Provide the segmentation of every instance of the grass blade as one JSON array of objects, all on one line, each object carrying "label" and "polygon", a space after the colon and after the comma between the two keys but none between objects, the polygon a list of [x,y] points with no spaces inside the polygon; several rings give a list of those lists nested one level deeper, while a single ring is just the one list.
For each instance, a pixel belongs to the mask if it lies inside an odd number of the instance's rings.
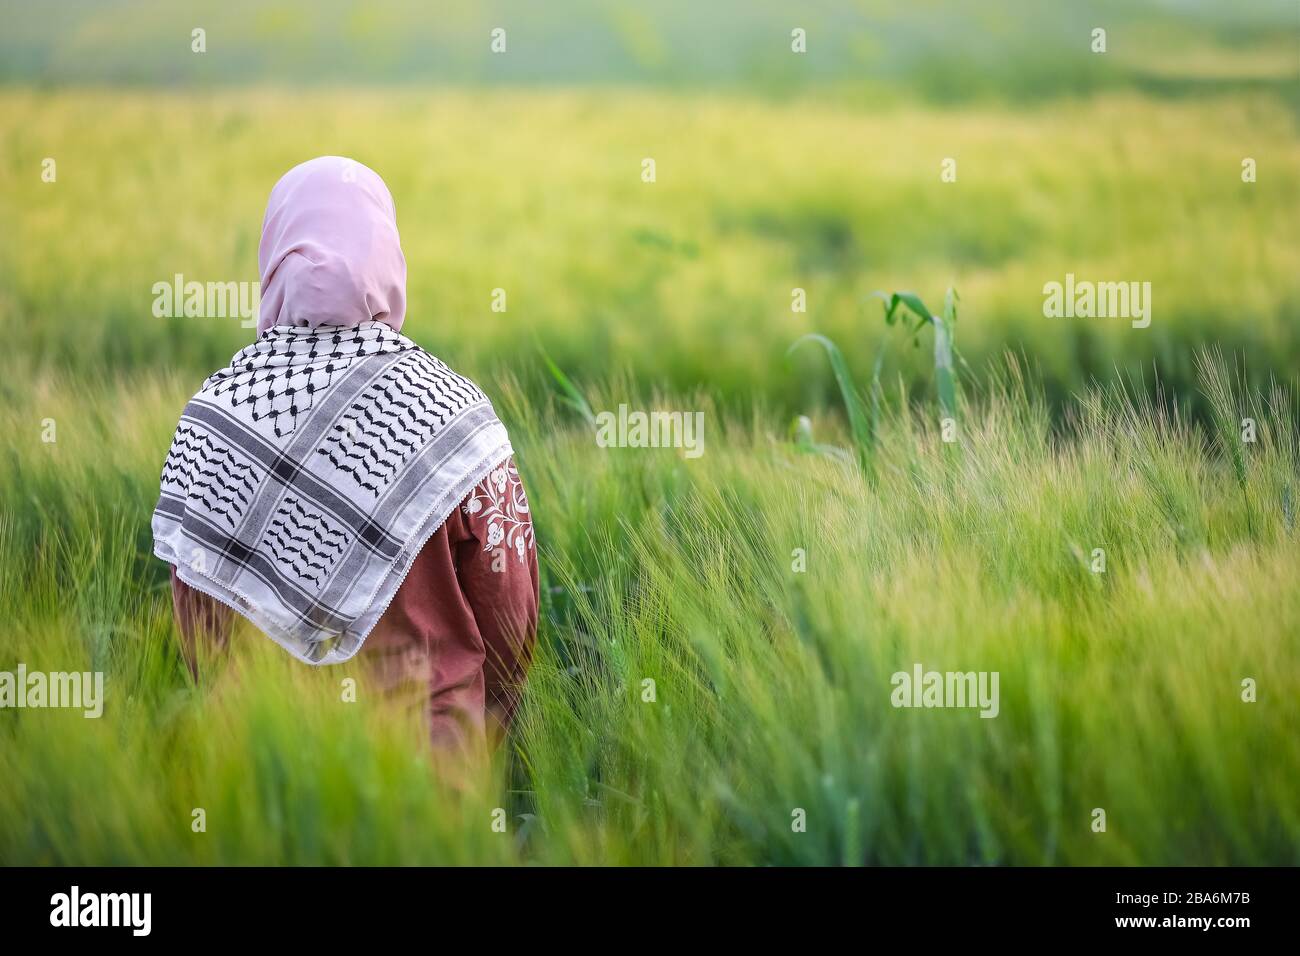
[{"label": "grass blade", "polygon": [[561,402],[574,409],[590,424],[594,427],[596,423],[595,414],[585,397],[564,372],[556,364],[539,344],[538,350],[560,392],[559,397]]},{"label": "grass blade", "polygon": [[842,353],[832,340],[818,333],[809,333],[796,340],[787,351],[787,357],[805,343],[814,342],[822,346],[827,355],[846,407],[852,436],[865,468],[873,449],[873,435],[866,409],[853,381]]}]

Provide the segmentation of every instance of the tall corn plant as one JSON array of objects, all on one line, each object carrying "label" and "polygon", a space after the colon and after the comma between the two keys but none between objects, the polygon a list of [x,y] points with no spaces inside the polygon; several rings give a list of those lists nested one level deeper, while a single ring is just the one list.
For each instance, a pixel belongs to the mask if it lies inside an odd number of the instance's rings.
[{"label": "tall corn plant", "polygon": [[955,289],[950,287],[946,292],[943,312],[941,316],[931,312],[915,293],[903,291],[887,295],[881,291],[874,294],[885,301],[884,319],[888,326],[899,324],[909,331],[914,342],[918,341],[921,332],[928,324],[934,331],[934,363],[937,389],[942,416],[956,421],[958,416],[958,384],[954,366],[955,344],[955,330],[958,296]]},{"label": "tall corn plant", "polygon": [[[937,390],[942,417],[957,421],[959,389],[954,360],[957,353],[954,343],[958,296],[954,288],[947,289],[942,316],[933,315],[915,293],[903,291],[890,294],[874,293],[885,301],[885,321],[888,326],[900,325],[909,332],[914,343],[918,342],[921,331],[928,325],[934,330],[934,360]],[[826,352],[846,409],[852,439],[863,471],[871,475],[879,426],[881,389],[880,377],[885,351],[883,344],[874,363],[868,407],[854,381],[841,351],[831,339],[818,333],[809,333],[796,340],[787,351],[787,356],[806,343],[817,343]],[[792,429],[798,448],[826,453],[833,451],[841,458],[844,451],[813,442],[808,419],[800,417]]]}]

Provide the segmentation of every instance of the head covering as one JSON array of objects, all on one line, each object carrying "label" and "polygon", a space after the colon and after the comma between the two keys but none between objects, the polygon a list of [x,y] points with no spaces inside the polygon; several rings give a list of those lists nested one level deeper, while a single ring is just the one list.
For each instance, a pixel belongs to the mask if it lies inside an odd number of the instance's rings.
[{"label": "head covering", "polygon": [[326,156],[307,161],[289,170],[271,190],[258,251],[261,288],[258,335],[275,326],[313,327],[326,326],[354,327],[374,320],[400,331],[405,313],[406,267],[397,229],[394,200],[380,176],[364,165],[344,157]]}]

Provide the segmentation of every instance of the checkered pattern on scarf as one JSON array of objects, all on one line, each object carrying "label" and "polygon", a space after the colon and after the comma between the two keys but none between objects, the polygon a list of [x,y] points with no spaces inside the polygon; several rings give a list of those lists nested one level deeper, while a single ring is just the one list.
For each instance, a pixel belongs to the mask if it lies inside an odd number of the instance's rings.
[{"label": "checkered pattern on scarf", "polygon": [[353,328],[276,328],[234,356],[229,366],[212,375],[185,408],[162,471],[160,499],[153,518],[155,555],[175,565],[182,580],[236,608],[299,658],[316,664],[344,660],[353,655],[392,597],[422,544],[490,470],[513,453],[506,433],[481,389],[389,327],[372,322]]},{"label": "checkered pattern on scarf", "polygon": [[211,376],[202,389],[215,395],[228,395],[235,408],[251,403],[250,415],[254,423],[269,419],[278,438],[289,435],[296,429],[299,416],[311,411],[316,394],[328,388],[336,375],[346,369],[355,359],[397,348],[392,338],[383,334],[387,327],[374,323],[370,327],[331,330],[327,326],[317,335],[296,336],[293,329],[274,327],[263,337],[235,355],[229,367]]}]

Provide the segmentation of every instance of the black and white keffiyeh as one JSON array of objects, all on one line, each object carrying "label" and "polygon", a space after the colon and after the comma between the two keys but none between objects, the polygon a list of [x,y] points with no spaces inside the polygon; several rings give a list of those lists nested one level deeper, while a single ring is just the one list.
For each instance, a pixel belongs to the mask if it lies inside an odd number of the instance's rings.
[{"label": "black and white keffiyeh", "polygon": [[385,324],[369,321],[353,328],[277,326],[233,357],[230,366],[212,375],[185,408],[162,471],[161,496],[152,519],[155,555],[174,565],[181,580],[235,608],[299,659],[315,664],[336,663],[352,657],[390,603],[415,556],[452,511],[512,451],[506,431],[480,388]]}]

